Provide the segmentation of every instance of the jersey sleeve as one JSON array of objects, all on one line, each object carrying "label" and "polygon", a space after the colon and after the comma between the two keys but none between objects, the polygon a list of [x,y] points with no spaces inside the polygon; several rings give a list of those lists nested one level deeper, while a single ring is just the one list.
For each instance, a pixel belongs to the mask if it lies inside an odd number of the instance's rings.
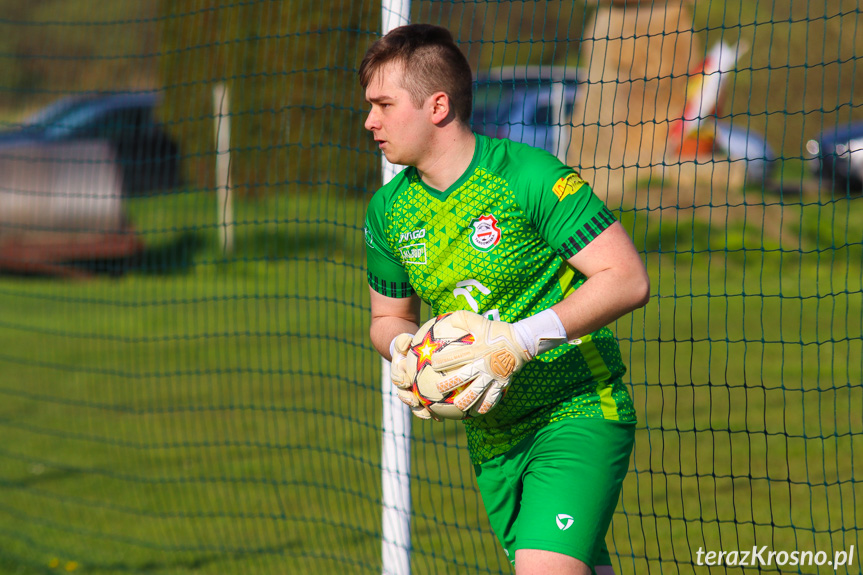
[{"label": "jersey sleeve", "polygon": [[515,188],[519,202],[543,238],[566,260],[576,254],[616,220],[614,216],[585,180],[575,171],[544,151],[534,149],[526,153],[530,161],[518,162],[520,169],[516,177],[518,182]]},{"label": "jersey sleeve", "polygon": [[386,237],[386,212],[382,194],[378,193],[373,197],[366,214],[364,230],[366,250],[368,284],[374,291],[388,297],[401,298],[410,297],[414,292],[409,282],[408,275],[398,257],[392,252]]}]

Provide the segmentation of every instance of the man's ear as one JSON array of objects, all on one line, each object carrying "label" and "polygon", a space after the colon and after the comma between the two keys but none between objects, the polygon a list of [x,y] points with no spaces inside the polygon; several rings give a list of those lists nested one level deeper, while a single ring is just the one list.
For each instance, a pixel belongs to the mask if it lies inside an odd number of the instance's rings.
[{"label": "man's ear", "polygon": [[432,115],[431,119],[434,124],[439,124],[445,121],[452,113],[449,96],[444,92],[436,92],[430,96],[431,109]]}]

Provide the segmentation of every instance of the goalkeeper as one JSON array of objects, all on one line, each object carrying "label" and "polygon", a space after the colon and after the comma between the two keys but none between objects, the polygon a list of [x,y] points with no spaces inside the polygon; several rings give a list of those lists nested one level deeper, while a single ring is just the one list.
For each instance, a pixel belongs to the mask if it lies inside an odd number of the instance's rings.
[{"label": "goalkeeper", "polygon": [[[435,315],[458,310],[481,344],[490,344],[483,336],[492,331],[517,360],[500,380],[483,376],[474,397],[461,397],[459,407],[466,409],[481,400],[483,415],[465,420],[469,451],[490,523],[518,575],[613,573],[605,538],[629,463],[636,419],[633,404],[622,378],[625,371],[616,339],[606,325],[649,301],[649,280],[640,257],[625,230],[577,173],[544,151],[507,140],[493,139],[471,132],[472,76],[469,64],[445,28],[420,24],[399,27],[371,45],[360,66],[359,77],[370,109],[365,124],[388,161],[408,167],[373,195],[366,216],[365,233],[372,313],[371,338],[376,349],[393,363],[394,382],[401,386],[408,336],[418,331],[420,300],[427,302]],[[409,394],[402,393],[419,417],[430,416]],[[472,363],[462,369],[483,371]]]}]

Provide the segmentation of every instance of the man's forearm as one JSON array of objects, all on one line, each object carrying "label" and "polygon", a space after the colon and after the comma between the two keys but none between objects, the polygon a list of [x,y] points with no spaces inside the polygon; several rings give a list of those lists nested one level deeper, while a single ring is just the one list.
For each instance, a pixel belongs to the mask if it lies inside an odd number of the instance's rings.
[{"label": "man's forearm", "polygon": [[599,329],[647,303],[650,296],[650,280],[642,260],[625,229],[619,222],[615,222],[601,233],[583,249],[567,261],[571,266],[585,275],[587,279],[573,293],[551,308],[556,312],[562,323],[569,339],[582,337]]},{"label": "man's forearm", "polygon": [[567,333],[569,339],[581,337],[608,325],[628,313],[646,304],[649,298],[649,279],[643,274],[610,269],[596,274],[587,280],[569,296],[551,308],[556,312]]},{"label": "man's forearm", "polygon": [[385,316],[383,317],[373,318],[371,323],[370,334],[373,345],[380,355],[389,361],[392,359],[390,352],[390,344],[395,337],[403,333],[409,333],[414,334],[418,329],[418,324],[402,318]]},{"label": "man's forearm", "polygon": [[416,295],[405,298],[393,298],[382,295],[370,288],[371,308],[371,318],[370,337],[375,348],[386,360],[391,361],[390,345],[395,337],[403,333],[415,334],[418,329],[421,302]]}]

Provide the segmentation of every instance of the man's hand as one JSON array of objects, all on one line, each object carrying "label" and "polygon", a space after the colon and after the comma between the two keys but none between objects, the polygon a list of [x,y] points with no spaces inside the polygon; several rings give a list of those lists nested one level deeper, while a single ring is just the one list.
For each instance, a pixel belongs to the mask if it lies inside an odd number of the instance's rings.
[{"label": "man's hand", "polygon": [[454,398],[454,405],[465,412],[481,400],[476,414],[484,414],[491,410],[503,396],[513,376],[529,361],[538,354],[566,342],[566,335],[560,320],[553,311],[548,310],[516,323],[489,320],[481,315],[463,310],[452,313],[446,318],[453,326],[469,332],[474,336],[474,343],[469,346],[461,346],[456,350],[448,353],[445,349],[431,357],[431,365],[437,371],[448,376],[447,385],[439,390],[444,393],[469,383],[467,387]]},{"label": "man's hand", "polygon": [[398,336],[392,341],[391,346],[392,361],[391,362],[391,380],[401,401],[410,407],[414,415],[422,419],[430,419],[431,417],[429,410],[421,405],[419,400],[413,391],[413,383],[407,375],[405,367],[407,354],[411,346],[413,334],[403,333]]}]

